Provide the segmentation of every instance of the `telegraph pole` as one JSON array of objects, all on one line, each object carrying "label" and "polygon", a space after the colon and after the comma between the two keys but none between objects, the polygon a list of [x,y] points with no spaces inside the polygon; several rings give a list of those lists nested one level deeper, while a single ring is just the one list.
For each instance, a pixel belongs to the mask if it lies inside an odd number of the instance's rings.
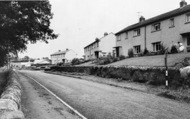
[{"label": "telegraph pole", "polygon": [[166,67],[165,73],[165,77],[166,81],[165,79],[165,85],[167,89],[169,85],[168,78],[168,67],[167,63],[168,51],[168,47],[165,52],[165,69]]}]

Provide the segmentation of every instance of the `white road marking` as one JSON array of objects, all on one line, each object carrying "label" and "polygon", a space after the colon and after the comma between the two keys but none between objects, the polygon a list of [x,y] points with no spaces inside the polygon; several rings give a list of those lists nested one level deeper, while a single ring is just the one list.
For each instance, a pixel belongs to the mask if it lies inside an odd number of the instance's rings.
[{"label": "white road marking", "polygon": [[74,112],[83,119],[88,119],[84,116],[79,112],[68,104],[64,101],[51,91],[48,89],[43,85],[37,81],[33,78],[29,76],[26,76],[36,82],[38,84],[46,90],[55,97],[62,103]]}]

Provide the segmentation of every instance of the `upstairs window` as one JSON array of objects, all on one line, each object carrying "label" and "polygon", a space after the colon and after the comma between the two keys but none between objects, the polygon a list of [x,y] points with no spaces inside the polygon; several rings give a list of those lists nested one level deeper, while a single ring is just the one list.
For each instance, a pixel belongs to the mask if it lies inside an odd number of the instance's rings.
[{"label": "upstairs window", "polygon": [[161,42],[154,42],[156,43],[152,43],[153,47],[153,51],[156,52],[161,50]]},{"label": "upstairs window", "polygon": [[118,35],[117,40],[117,41],[121,41],[121,35]]},{"label": "upstairs window", "polygon": [[153,24],[152,27],[152,32],[161,30],[160,27],[160,23],[155,23],[157,24]]},{"label": "upstairs window", "polygon": [[134,46],[135,53],[137,53],[137,54],[141,52],[141,46],[139,44],[138,46]]},{"label": "upstairs window", "polygon": [[190,22],[190,13],[189,13],[187,14],[186,15],[186,23]]},{"label": "upstairs window", "polygon": [[125,32],[125,39],[128,39],[128,32]]},{"label": "upstairs window", "polygon": [[175,26],[174,22],[174,18],[170,19],[170,22],[169,27],[171,28]]},{"label": "upstairs window", "polygon": [[136,29],[135,31],[134,29],[134,38],[136,36],[140,36],[140,29]]}]

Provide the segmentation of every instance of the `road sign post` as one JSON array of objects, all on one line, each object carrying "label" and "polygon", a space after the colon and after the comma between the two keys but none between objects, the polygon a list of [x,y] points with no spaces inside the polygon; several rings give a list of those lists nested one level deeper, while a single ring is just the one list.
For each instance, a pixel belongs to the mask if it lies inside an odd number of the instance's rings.
[{"label": "road sign post", "polygon": [[165,72],[165,85],[167,89],[169,85],[168,78],[168,68],[167,61],[168,53],[168,49],[166,49],[165,54],[165,69],[166,67]]}]

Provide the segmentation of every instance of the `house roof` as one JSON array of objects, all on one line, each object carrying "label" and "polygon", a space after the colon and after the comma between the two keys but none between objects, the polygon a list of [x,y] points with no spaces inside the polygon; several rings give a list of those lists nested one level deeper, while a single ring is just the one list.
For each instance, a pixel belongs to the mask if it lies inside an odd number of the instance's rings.
[{"label": "house roof", "polygon": [[162,20],[169,19],[169,18],[177,16],[185,13],[190,12],[190,5],[186,5],[186,6],[179,8],[163,14],[157,16],[146,20],[142,22],[137,23],[129,26],[120,31],[115,34],[118,35],[127,31],[136,29],[137,28],[151,24],[155,22],[161,21]]},{"label": "house roof", "polygon": [[40,59],[42,60],[36,60],[35,59],[34,64],[50,64],[50,61],[45,59]]},{"label": "house roof", "polygon": [[91,43],[85,47],[83,48],[85,49],[90,46],[96,43],[97,42],[99,42],[99,40],[95,40],[95,41]]},{"label": "house roof", "polygon": [[85,49],[90,46],[96,43],[97,42],[98,42],[105,37],[106,37],[111,34],[115,35],[113,34],[115,33],[110,32],[112,33],[107,34],[107,35],[102,37],[100,38],[98,39],[100,40],[96,40],[88,45],[83,48]]},{"label": "house roof", "polygon": [[68,51],[58,51],[52,54],[51,55],[51,56],[54,55],[64,54]]}]

